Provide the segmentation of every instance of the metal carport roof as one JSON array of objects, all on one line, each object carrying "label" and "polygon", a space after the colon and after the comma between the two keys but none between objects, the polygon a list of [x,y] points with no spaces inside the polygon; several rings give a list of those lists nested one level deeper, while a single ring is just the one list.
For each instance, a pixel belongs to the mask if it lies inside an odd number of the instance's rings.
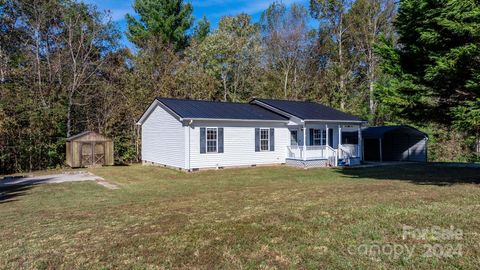
[{"label": "metal carport roof", "polygon": [[385,134],[390,132],[397,131],[401,130],[407,133],[412,134],[424,136],[428,138],[428,136],[426,133],[422,132],[417,129],[410,126],[404,125],[399,125],[395,126],[384,126],[370,127],[363,130],[362,131],[362,137],[364,138],[371,139],[375,139],[384,138]]}]

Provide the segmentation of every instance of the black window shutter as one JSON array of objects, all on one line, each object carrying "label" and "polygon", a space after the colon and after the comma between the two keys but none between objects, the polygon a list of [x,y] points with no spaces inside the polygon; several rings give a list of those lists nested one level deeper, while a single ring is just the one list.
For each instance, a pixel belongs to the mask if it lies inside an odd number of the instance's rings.
[{"label": "black window shutter", "polygon": [[206,128],[200,128],[200,153],[202,154],[206,153]]},{"label": "black window shutter", "polygon": [[260,150],[260,130],[259,128],[255,128],[255,152],[259,152]]},{"label": "black window shutter", "polygon": [[275,129],[274,128],[270,128],[270,151],[275,151],[275,131],[274,133]]},{"label": "black window shutter", "polygon": [[310,146],[314,145],[314,129],[309,129],[310,138],[309,139],[309,144]]},{"label": "black window shutter", "polygon": [[218,128],[218,153],[223,153],[224,151],[224,128]]}]

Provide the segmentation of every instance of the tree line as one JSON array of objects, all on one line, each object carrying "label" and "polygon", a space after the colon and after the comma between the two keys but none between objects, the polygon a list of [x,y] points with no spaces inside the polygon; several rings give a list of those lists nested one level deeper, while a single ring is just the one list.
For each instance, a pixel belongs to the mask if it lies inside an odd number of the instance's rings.
[{"label": "tree line", "polygon": [[[111,20],[108,12],[77,0],[0,0],[0,173],[34,170],[64,165],[65,155],[65,138],[85,130],[94,130],[114,138],[116,163],[137,162],[140,158],[140,129],[134,124],[156,96],[225,101],[246,102],[255,97],[316,101],[363,117],[373,124],[408,124],[416,126],[430,134],[432,160],[474,161],[479,159],[480,145],[480,47],[480,7],[476,0],[426,1],[420,0],[311,0],[307,6],[299,3],[287,6],[280,1],[271,4],[256,22],[247,13],[222,17],[214,30],[205,16],[195,22],[192,4],[181,0],[134,0],[135,14],[126,15],[128,30],[122,34]],[[135,45],[134,52],[119,42],[123,34]]]}]

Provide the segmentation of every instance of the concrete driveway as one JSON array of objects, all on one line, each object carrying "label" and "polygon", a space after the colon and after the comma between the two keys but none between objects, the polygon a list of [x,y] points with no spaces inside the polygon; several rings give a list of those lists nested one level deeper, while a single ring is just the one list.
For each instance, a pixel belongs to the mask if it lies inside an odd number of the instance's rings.
[{"label": "concrete driveway", "polygon": [[103,178],[88,172],[75,172],[71,173],[55,174],[50,175],[38,176],[16,177],[6,177],[2,180],[0,180],[0,188],[6,188],[14,186],[39,185],[37,184],[50,184],[70,182],[93,181],[107,188],[112,189],[116,189],[119,187],[117,185],[107,182]]}]

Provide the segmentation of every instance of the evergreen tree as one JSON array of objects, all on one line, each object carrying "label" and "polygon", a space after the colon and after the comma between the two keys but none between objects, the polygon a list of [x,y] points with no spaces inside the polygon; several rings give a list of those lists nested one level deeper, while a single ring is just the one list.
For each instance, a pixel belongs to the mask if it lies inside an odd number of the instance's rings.
[{"label": "evergreen tree", "polygon": [[[398,35],[398,45],[394,46],[392,42],[383,45],[378,48],[383,57],[382,67],[387,79],[378,94],[381,105],[385,111],[389,111],[396,120],[412,122],[424,126],[428,125],[436,128],[431,128],[433,137],[438,137],[442,132],[448,134],[460,134],[461,140],[448,135],[445,139],[455,141],[455,146],[474,152],[480,150],[480,116],[478,112],[480,89],[480,47],[480,6],[476,0],[449,0],[439,1],[417,0],[402,0],[400,4],[398,15],[395,25]],[[461,151],[461,155],[454,158],[461,160],[474,160],[468,151]],[[440,160],[443,156],[437,156]],[[440,140],[438,146],[442,144]],[[431,147],[435,149],[440,147]]]},{"label": "evergreen tree", "polygon": [[210,23],[206,16],[204,16],[197,24],[195,27],[193,35],[193,39],[199,41],[197,42],[202,42],[208,35],[210,32]]},{"label": "evergreen tree", "polygon": [[135,0],[133,7],[135,11],[139,16],[138,20],[133,16],[128,13],[126,17],[128,25],[127,36],[130,41],[140,48],[146,46],[146,41],[152,39],[159,39],[159,41],[172,46],[176,50],[180,50],[186,47],[188,39],[186,31],[191,27],[193,20],[192,13],[193,9],[190,3],[185,4],[183,0]]},{"label": "evergreen tree", "polygon": [[[422,120],[427,119],[437,123],[450,124],[455,117],[456,107],[470,106],[480,95],[480,34],[480,6],[476,0],[457,0],[439,1],[417,0],[403,0],[400,4],[398,17],[395,24],[399,37],[399,48],[383,47],[382,52],[384,59],[384,69],[394,75],[398,81],[393,84],[394,95],[403,99],[401,112],[411,120]],[[391,106],[399,106],[398,103]]]}]

